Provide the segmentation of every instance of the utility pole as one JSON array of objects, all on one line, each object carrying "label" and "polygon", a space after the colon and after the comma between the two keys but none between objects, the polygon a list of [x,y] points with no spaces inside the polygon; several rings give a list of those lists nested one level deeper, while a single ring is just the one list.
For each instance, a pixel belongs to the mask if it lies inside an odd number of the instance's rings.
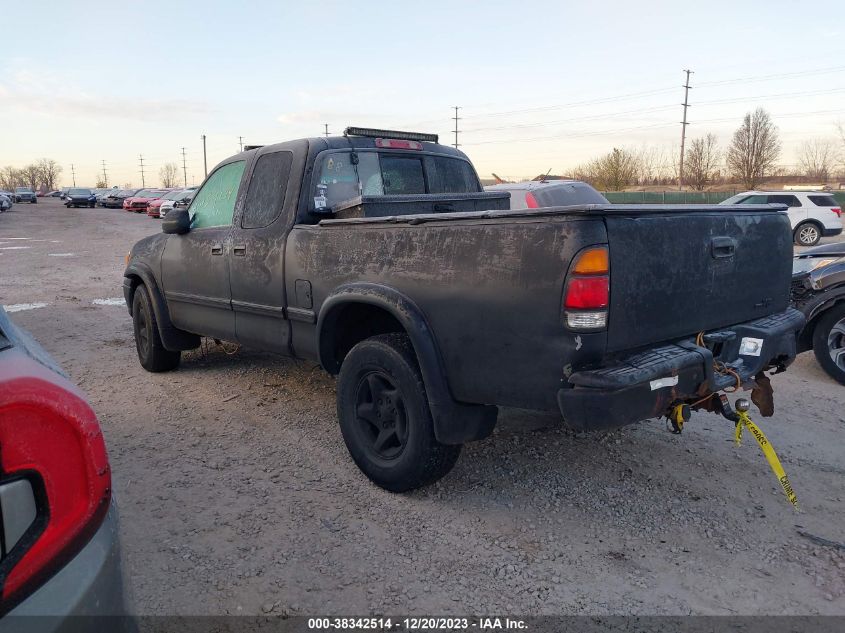
[{"label": "utility pole", "polygon": [[459,115],[459,111],[460,107],[458,106],[454,106],[455,114],[452,118],[455,122],[455,126],[454,133],[455,137],[454,146],[456,149],[459,147],[458,138],[459,133],[458,122],[460,119]]},{"label": "utility pole", "polygon": [[146,187],[145,186],[145,172],[144,168],[143,155],[139,153],[140,165],[140,169],[142,180],[142,188]]},{"label": "utility pole", "polygon": [[183,166],[184,182],[185,187],[187,187],[187,179],[186,162],[185,147],[182,147]]},{"label": "utility pole", "polygon": [[683,185],[683,177],[685,146],[685,140],[686,128],[689,123],[687,121],[687,110],[689,106],[688,99],[689,90],[691,86],[689,84],[690,74],[693,74],[693,70],[685,69],[686,77],[686,81],[683,87],[685,88],[685,96],[683,104],[683,115],[681,141],[680,159],[679,163],[678,184],[679,190],[681,190]]},{"label": "utility pole", "polygon": [[207,163],[206,140],[206,136],[204,133],[202,136],[203,147],[204,165],[204,172],[206,178],[208,174],[207,169]]},{"label": "utility pole", "polygon": [[75,165],[71,164],[72,178],[73,186],[76,187],[75,174],[74,166]]},{"label": "utility pole", "polygon": [[325,133],[325,137],[328,137],[329,135],[328,123],[325,123],[324,125]]},{"label": "utility pole", "polygon": [[241,136],[239,136],[239,141],[240,151],[243,152],[243,137]]},{"label": "utility pole", "polygon": [[108,187],[107,173],[106,168],[105,160],[102,160],[103,172],[103,181],[106,187]]}]

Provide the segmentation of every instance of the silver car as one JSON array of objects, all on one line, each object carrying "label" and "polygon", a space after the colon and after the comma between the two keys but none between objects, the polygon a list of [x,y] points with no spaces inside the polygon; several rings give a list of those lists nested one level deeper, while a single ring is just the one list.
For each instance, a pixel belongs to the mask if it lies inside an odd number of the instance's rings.
[{"label": "silver car", "polygon": [[[100,630],[96,616],[125,616],[109,620],[109,630],[130,631],[135,624],[128,618],[117,526],[117,514],[111,492],[111,473],[103,437],[97,419],[78,388],[74,386],[38,344],[10,321],[4,309],[0,309],[0,514],[0,631]],[[20,617],[38,615],[50,618]]]}]

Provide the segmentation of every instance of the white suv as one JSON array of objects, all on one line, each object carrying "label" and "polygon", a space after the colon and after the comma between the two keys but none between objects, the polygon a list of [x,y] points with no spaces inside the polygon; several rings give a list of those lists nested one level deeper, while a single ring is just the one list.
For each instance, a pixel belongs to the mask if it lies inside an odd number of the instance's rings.
[{"label": "white suv", "polygon": [[723,205],[744,204],[784,204],[788,206],[787,213],[790,219],[795,243],[800,246],[813,246],[823,237],[835,236],[842,233],[841,206],[830,193],[810,191],[778,191],[774,192],[758,191],[748,191],[731,197],[719,204]]}]

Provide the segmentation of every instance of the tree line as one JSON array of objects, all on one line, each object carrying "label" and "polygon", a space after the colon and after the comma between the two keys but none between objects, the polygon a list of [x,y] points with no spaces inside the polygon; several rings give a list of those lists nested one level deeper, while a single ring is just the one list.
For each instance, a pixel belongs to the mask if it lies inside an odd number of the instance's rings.
[{"label": "tree line", "polygon": [[[777,128],[766,110],[760,108],[745,115],[740,126],[734,131],[729,146],[723,151],[719,146],[717,137],[712,133],[690,140],[684,151],[683,173],[680,174],[680,151],[669,152],[653,147],[636,150],[615,147],[608,153],[570,170],[572,177],[588,182],[600,190],[617,191],[633,185],[653,185],[677,183],[680,176],[684,185],[696,190],[704,190],[707,186],[720,182],[737,182],[747,189],[754,189],[770,176],[787,175],[787,170],[779,166],[782,148]],[[809,139],[799,146],[797,169],[794,174],[823,184],[836,176],[845,177],[845,126],[838,124],[838,139]]]},{"label": "tree line", "polygon": [[7,166],[0,168],[0,190],[14,191],[15,187],[28,186],[34,191],[39,190],[42,186],[51,191],[57,187],[59,177],[63,170],[56,160],[43,158],[22,168]]}]

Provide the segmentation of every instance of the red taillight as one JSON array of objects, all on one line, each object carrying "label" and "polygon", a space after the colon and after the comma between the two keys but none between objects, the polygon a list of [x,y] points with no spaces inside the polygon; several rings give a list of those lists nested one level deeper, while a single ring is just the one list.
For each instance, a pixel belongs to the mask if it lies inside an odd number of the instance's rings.
[{"label": "red taillight", "polygon": [[831,208],[831,211],[837,215],[839,217],[841,217],[841,208]]},{"label": "red taillight", "polygon": [[569,329],[593,331],[604,329],[607,325],[607,315],[609,303],[609,257],[606,245],[584,249],[577,255],[571,264],[563,298],[564,320]]},{"label": "red taillight", "polygon": [[609,278],[605,275],[593,277],[574,277],[569,281],[564,304],[564,308],[583,309],[600,309],[608,307],[609,297]]},{"label": "red taillight", "polygon": [[532,209],[539,208],[540,206],[537,201],[535,197],[530,191],[525,194],[525,200],[527,207]]},{"label": "red taillight", "polygon": [[420,142],[416,141],[397,139],[391,139],[375,138],[375,146],[380,148],[397,149],[422,150],[423,146]]},{"label": "red taillight", "polygon": [[35,493],[37,509],[36,519],[0,561],[0,615],[33,590],[78,552],[100,526],[107,512],[111,496],[111,475],[103,437],[94,412],[79,396],[54,383],[36,375],[13,375],[7,369],[0,369],[0,481],[23,477],[30,482]]}]

